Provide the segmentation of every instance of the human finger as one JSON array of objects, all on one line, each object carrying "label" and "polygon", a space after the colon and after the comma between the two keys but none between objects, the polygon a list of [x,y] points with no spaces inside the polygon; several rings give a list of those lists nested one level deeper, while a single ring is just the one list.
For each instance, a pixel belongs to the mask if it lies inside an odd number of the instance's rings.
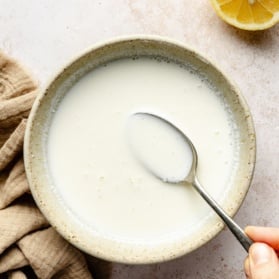
[{"label": "human finger", "polygon": [[253,241],[258,242],[263,242],[274,248],[277,251],[279,251],[279,228],[265,227],[249,226],[245,228],[246,235],[247,234]]},{"label": "human finger", "polygon": [[264,243],[253,243],[249,250],[249,261],[250,273],[248,278],[255,279],[272,279],[279,278],[279,261],[277,256],[275,252],[271,247]]}]

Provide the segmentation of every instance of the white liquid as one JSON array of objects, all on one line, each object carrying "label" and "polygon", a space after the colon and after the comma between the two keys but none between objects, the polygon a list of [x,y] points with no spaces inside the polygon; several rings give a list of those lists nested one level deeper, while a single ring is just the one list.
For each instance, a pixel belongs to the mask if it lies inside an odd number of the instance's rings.
[{"label": "white liquid", "polygon": [[135,157],[127,141],[128,119],[132,113],[142,111],[157,114],[169,120],[185,132],[195,145],[199,158],[198,175],[205,188],[216,198],[220,198],[228,186],[233,175],[234,149],[234,137],[230,117],[222,101],[200,77],[173,63],[160,62],[147,58],[141,58],[137,60],[125,59],[110,63],[105,67],[100,67],[85,76],[73,86],[61,103],[53,119],[50,129],[47,148],[49,169],[54,183],[67,207],[71,209],[78,220],[95,230],[102,232],[105,236],[132,241],[146,241],[155,242],[169,234],[195,230],[201,220],[205,219],[212,211],[191,187],[164,183],[144,168]]},{"label": "white liquid", "polygon": [[180,133],[174,129],[174,127],[160,119],[150,115],[141,113],[139,114],[134,114],[129,118],[128,134],[128,138],[132,151],[135,155],[135,156],[144,167],[159,178],[166,182],[181,182],[190,172],[193,160],[192,152],[188,143]]}]

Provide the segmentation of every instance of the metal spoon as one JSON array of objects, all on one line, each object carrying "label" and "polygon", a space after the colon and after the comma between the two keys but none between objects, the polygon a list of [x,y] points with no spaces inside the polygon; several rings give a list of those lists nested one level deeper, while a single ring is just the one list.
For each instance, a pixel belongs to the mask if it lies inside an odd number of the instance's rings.
[{"label": "metal spoon", "polygon": [[185,144],[188,144],[192,153],[192,164],[189,171],[183,179],[178,179],[162,177],[161,173],[156,172],[156,169],[150,167],[147,162],[141,162],[148,170],[160,179],[165,182],[174,183],[185,183],[193,186],[196,190],[202,197],[212,208],[215,211],[228,227],[230,230],[239,241],[248,253],[249,248],[253,242],[238,225],[226,213],[217,203],[206,191],[199,181],[197,177],[197,171],[198,157],[196,149],[191,141],[182,131],[167,120],[157,115],[143,112],[139,112],[134,114],[134,115],[146,117],[151,117],[160,121],[164,123],[174,130],[178,134],[183,137]]}]

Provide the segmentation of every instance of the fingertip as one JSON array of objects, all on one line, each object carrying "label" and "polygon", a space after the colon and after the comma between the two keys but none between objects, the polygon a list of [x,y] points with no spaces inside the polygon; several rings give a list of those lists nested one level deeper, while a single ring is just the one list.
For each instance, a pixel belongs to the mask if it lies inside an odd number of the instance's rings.
[{"label": "fingertip", "polygon": [[258,242],[262,242],[267,244],[276,250],[279,250],[279,228],[268,227],[254,226],[247,226],[244,231],[253,241]]},{"label": "fingertip", "polygon": [[250,225],[246,226],[244,230],[246,234],[247,233],[248,234],[255,230],[256,226],[255,226]]},{"label": "fingertip", "polygon": [[255,243],[250,247],[249,252],[250,259],[253,265],[254,266],[264,264],[270,262],[274,257],[275,252],[274,251],[271,247],[264,243]]},{"label": "fingertip", "polygon": [[256,226],[248,225],[250,226],[246,226],[244,230],[245,234],[251,238],[252,239],[253,239],[257,228]]},{"label": "fingertip", "polygon": [[248,273],[249,274],[248,278],[263,278],[270,279],[279,278],[279,262],[277,256],[275,252],[271,247],[264,243],[255,243],[250,247],[249,254],[249,270],[250,274]]},{"label": "fingertip", "polygon": [[244,232],[248,234],[249,230],[250,230],[251,226],[247,226],[244,228]]}]

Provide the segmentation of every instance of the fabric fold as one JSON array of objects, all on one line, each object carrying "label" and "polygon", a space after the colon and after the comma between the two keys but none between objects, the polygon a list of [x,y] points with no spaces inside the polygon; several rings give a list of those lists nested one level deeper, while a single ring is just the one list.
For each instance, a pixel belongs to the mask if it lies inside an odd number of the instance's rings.
[{"label": "fabric fold", "polygon": [[21,157],[15,164],[7,177],[4,181],[2,186],[0,186],[0,209],[2,209],[9,205],[11,203],[18,198],[29,191],[29,186],[27,182],[24,165],[23,159]]},{"label": "fabric fold", "polygon": [[28,233],[43,227],[48,226],[48,223],[37,207],[35,205],[33,201],[29,198],[30,199],[25,199],[0,211],[0,222],[1,226],[0,239],[0,254],[9,247]]},{"label": "fabric fold", "polygon": [[23,267],[29,265],[29,262],[21,251],[17,246],[13,246],[5,251],[0,258],[0,274],[3,273],[4,273],[10,270],[15,270]]},{"label": "fabric fold", "polygon": [[5,55],[0,50],[0,101],[10,99],[23,95],[28,92],[34,91],[37,87],[36,82],[32,79],[30,74],[28,74],[26,70],[21,67],[16,61]]},{"label": "fabric fold", "polygon": [[27,279],[26,275],[22,272],[18,270],[16,271],[9,272],[8,277],[8,279]]},{"label": "fabric fold", "polygon": [[22,96],[19,96],[13,99],[11,99],[0,102],[0,124],[2,129],[6,128],[13,127],[19,124],[22,119],[27,118],[32,107],[32,106],[37,94],[37,91],[33,91]]},{"label": "fabric fold", "polygon": [[22,153],[24,136],[26,125],[26,119],[23,119],[4,144],[0,150],[0,171],[5,169],[13,160],[21,151]]},{"label": "fabric fold", "polygon": [[69,278],[67,279],[76,278],[89,278],[88,276],[86,264],[81,253],[67,242],[51,227],[50,228],[27,235],[18,242],[19,247],[29,261],[39,278],[45,279],[54,278]]}]

